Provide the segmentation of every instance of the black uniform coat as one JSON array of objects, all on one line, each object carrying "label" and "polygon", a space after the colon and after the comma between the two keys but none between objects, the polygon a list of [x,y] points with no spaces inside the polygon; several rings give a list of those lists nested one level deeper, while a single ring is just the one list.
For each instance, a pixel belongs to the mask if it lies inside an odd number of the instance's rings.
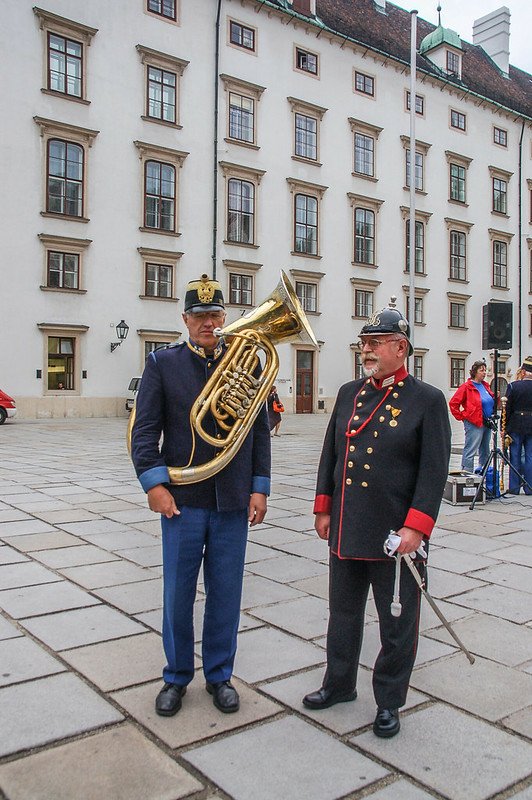
[{"label": "black uniform coat", "polygon": [[506,430],[510,433],[514,433],[526,436],[532,434],[532,379],[528,378],[526,379],[512,382],[508,385],[506,393],[507,400],[506,409]]},{"label": "black uniform coat", "polygon": [[[166,484],[174,497],[178,507],[183,505],[227,511],[248,508],[251,492],[269,494],[271,443],[266,408],[263,407],[238,452],[225,468],[213,477],[199,482],[186,485],[169,485],[168,467],[182,467],[188,464],[193,445],[189,416],[192,405],[217,366],[226,348],[220,345],[212,356],[206,356],[202,349],[190,344],[181,343],[149,353],[136,401],[136,417],[132,433],[132,458],[139,480],[145,491],[159,484]],[[194,456],[190,466],[203,464],[214,457],[217,449],[196,435]],[[217,429],[212,415],[207,414],[203,424],[209,434],[216,437]],[[164,437],[160,446],[161,432]]]},{"label": "black uniform coat", "polygon": [[435,523],[448,473],[451,436],[446,400],[440,390],[414,378],[403,369],[384,381],[381,389],[372,379],[361,379],[347,383],[340,388],[325,438],[318,472],[315,511],[331,513],[329,546],[338,557],[371,560],[388,558],[383,551],[383,545],[390,531],[406,526],[419,530],[428,538]]}]

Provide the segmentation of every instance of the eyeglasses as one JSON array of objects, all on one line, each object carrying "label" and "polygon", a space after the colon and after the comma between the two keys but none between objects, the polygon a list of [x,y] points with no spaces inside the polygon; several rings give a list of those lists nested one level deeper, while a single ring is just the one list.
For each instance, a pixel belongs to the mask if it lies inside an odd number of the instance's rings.
[{"label": "eyeglasses", "polygon": [[356,343],[359,350],[362,351],[365,345],[369,345],[371,350],[375,350],[387,343],[395,341],[400,341],[403,337],[399,337],[395,336],[395,337],[384,339],[371,338],[360,340]]},{"label": "eyeglasses", "polygon": [[214,312],[204,312],[188,313],[191,318],[200,322],[203,322],[207,320],[211,320],[215,322],[221,322],[224,317],[224,311],[218,311]]}]

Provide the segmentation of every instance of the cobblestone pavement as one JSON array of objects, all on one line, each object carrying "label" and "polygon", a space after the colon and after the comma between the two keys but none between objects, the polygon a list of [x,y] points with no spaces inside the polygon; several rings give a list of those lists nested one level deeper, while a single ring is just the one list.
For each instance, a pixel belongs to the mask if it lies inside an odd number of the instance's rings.
[{"label": "cobblestone pavement", "polygon": [[[161,571],[159,521],[148,509],[125,451],[125,419],[15,421],[0,428],[0,795],[11,800],[214,800],[328,800],[369,797],[373,800],[475,800],[532,799],[532,497],[502,498],[473,508],[443,504],[431,552],[431,593],[477,660],[471,667],[428,605],[424,605],[419,652],[399,737],[378,740],[370,730],[375,712],[370,670],[380,644],[374,608],[369,606],[356,702],[313,713],[302,706],[301,696],[321,685],[327,615],[327,547],[313,532],[312,502],[316,468],[327,416],[287,416],[283,421],[281,436],[272,440],[274,456],[273,490],[266,522],[250,531],[235,681],[241,695],[241,712],[224,716],[214,708],[199,671],[176,718],[157,718],[153,707],[163,663],[160,635]],[[201,634],[202,591],[197,600],[197,637]]]}]

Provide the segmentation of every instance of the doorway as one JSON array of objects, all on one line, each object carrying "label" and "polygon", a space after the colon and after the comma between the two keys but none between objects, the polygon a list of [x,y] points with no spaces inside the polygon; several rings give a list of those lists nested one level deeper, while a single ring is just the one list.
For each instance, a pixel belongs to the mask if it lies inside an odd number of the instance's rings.
[{"label": "doorway", "polygon": [[296,414],[313,413],[313,383],[314,351],[298,350],[296,354]]}]

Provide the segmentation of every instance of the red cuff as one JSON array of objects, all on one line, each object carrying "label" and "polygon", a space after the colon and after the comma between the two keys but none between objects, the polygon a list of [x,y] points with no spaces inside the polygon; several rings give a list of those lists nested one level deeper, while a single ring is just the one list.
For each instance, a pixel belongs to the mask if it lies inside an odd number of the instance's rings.
[{"label": "red cuff", "polygon": [[428,515],[411,507],[407,515],[404,523],[404,527],[412,528],[422,533],[425,537],[429,538],[436,522]]},{"label": "red cuff", "polygon": [[325,513],[330,514],[332,507],[332,497],[327,495],[318,495],[315,499],[313,513]]}]

